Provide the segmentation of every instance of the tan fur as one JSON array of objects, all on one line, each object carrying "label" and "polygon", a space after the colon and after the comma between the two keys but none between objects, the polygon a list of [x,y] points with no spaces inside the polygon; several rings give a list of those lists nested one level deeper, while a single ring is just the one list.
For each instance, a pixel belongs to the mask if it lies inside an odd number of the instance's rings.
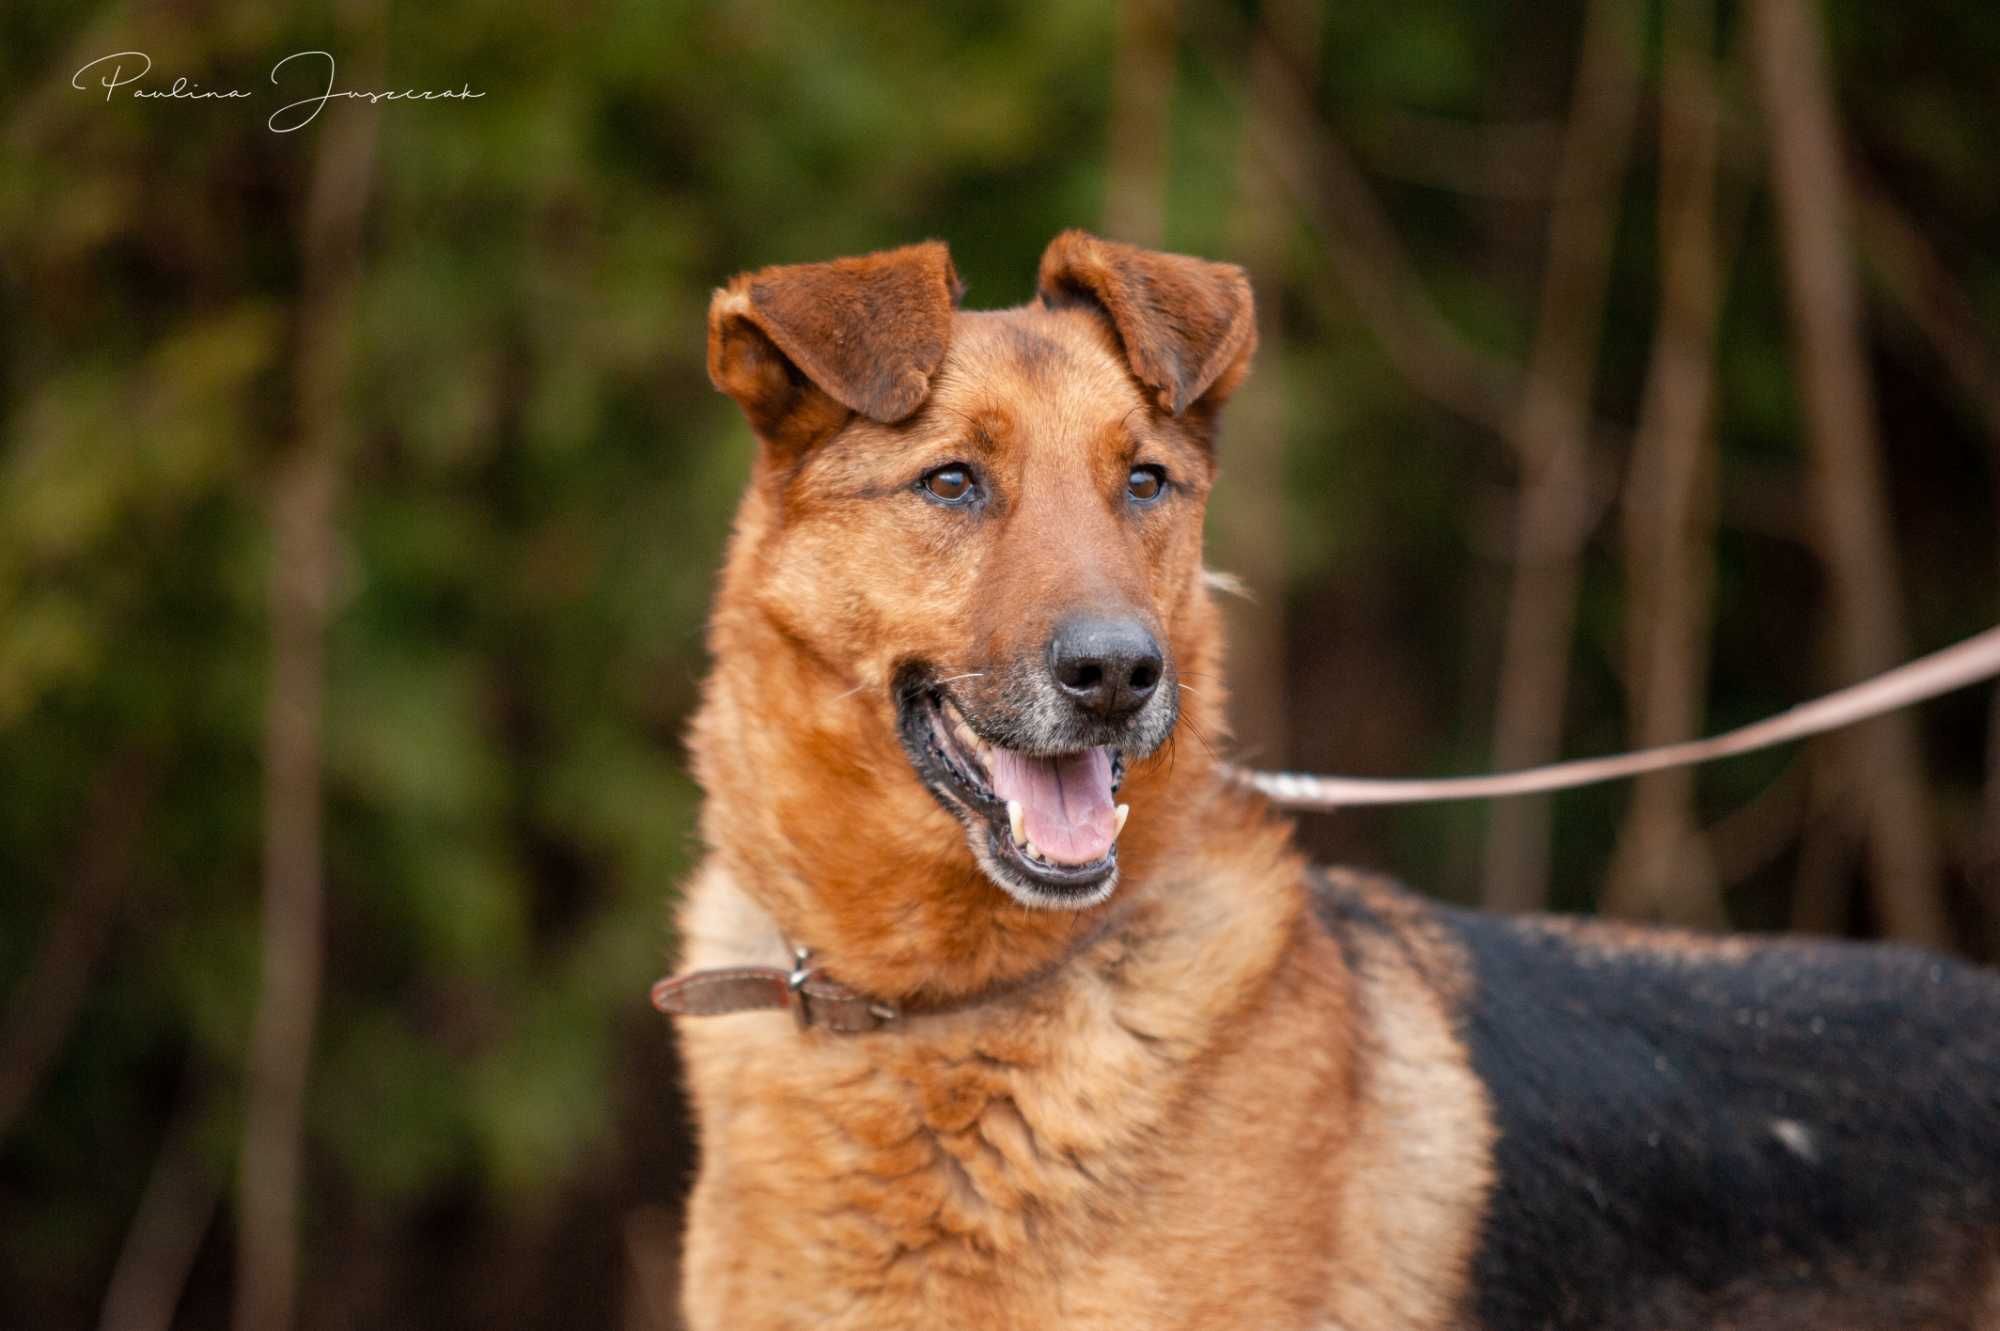
[{"label": "tan fur", "polygon": [[1363,1079],[1355,1113],[1353,1159],[1335,1195],[1340,1212],[1335,1241],[1341,1256],[1329,1305],[1341,1327],[1453,1326],[1460,1289],[1449,1277],[1469,1266],[1482,1199],[1492,1184],[1491,1147],[1494,1133],[1483,1087],[1472,1071],[1445,1004],[1459,998],[1466,967],[1456,949],[1429,920],[1408,909],[1408,898],[1351,872],[1334,873],[1398,928],[1393,939],[1362,937],[1357,940],[1360,1010],[1346,1030],[1355,1042]]},{"label": "tan fur", "polygon": [[[1077,298],[994,313],[949,313],[950,342],[915,413],[885,423],[850,386],[835,394],[781,372],[775,336],[744,318],[750,278],[717,295],[710,361],[764,440],[731,543],[710,633],[716,663],[693,734],[709,857],[685,894],[683,966],[782,965],[787,941],[805,944],[840,982],[897,1000],[968,994],[1048,968],[1107,913],[1114,924],[1048,979],[971,1009],[856,1038],[803,1030],[773,1012],[682,1021],[680,1032],[701,1134],[702,1165],[688,1220],[685,1309],[692,1328],[1322,1327],[1395,1331],[1455,1326],[1487,1188],[1491,1119],[1437,985],[1464,967],[1428,929],[1347,955],[1307,917],[1304,870],[1281,822],[1222,782],[1207,746],[1221,731],[1220,643],[1200,560],[1202,506],[1214,472],[1214,413],[1247,367],[1253,325],[1239,271],[1065,236],[1044,262],[1044,284]],[[954,689],[996,688],[991,663],[1035,653],[1065,606],[1128,606],[1156,629],[1186,687],[1172,744],[1128,772],[1120,797],[1133,807],[1112,900],[1087,912],[1017,906],[974,864],[962,826],[928,795],[898,743],[890,681],[912,653],[969,676]],[[1010,511],[968,526],[904,493],[914,475],[964,455],[1004,478]],[[921,331],[937,318],[942,254],[899,250],[809,275],[818,284],[890,278],[915,304],[897,315]],[[1163,464],[1185,489],[1157,518],[1127,515],[1111,501],[1138,460]]]},{"label": "tan fur", "polygon": [[[689,1221],[688,1314],[692,1326],[1339,1326],[1350,1330],[1451,1326],[1483,1199],[1490,1124],[1438,998],[1398,950],[1372,954],[1356,976],[1325,939],[1300,927],[1298,899],[1273,885],[1295,881],[1299,867],[1280,837],[1266,828],[1157,881],[1130,919],[1052,983],[991,1006],[859,1040],[799,1031],[768,1013],[685,1023],[683,1043],[704,1126],[704,1171]],[[778,932],[730,882],[707,880],[687,915],[691,965],[773,960]]]}]

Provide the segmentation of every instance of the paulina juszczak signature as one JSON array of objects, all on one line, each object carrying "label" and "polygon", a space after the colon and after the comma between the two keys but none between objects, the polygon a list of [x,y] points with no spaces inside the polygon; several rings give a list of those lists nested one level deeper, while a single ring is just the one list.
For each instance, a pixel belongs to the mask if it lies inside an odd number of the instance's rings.
[{"label": "paulina juszczak signature", "polygon": [[[267,127],[274,133],[291,133],[311,123],[329,101],[344,99],[379,103],[385,101],[468,101],[482,98],[487,94],[473,91],[467,83],[457,90],[356,90],[335,88],[336,62],[331,52],[310,49],[285,56],[270,69],[270,83],[279,85],[281,71],[294,62],[307,62],[298,68],[304,73],[323,61],[324,77],[317,92],[279,107],[267,120]],[[182,76],[169,85],[155,88],[135,87],[152,70],[151,56],[139,51],[122,51],[99,57],[80,67],[72,77],[72,86],[80,91],[90,91],[85,76],[97,71],[92,80],[103,89],[107,103],[123,88],[134,99],[171,100],[231,100],[252,98],[254,93],[240,89],[206,89]]]}]

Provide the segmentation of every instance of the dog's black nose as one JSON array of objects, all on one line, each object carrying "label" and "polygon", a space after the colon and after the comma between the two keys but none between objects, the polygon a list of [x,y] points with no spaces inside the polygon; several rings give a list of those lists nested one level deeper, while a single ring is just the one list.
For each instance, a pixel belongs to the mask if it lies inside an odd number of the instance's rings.
[{"label": "dog's black nose", "polygon": [[1105,719],[1116,719],[1136,711],[1154,693],[1163,672],[1162,652],[1150,632],[1137,620],[1081,617],[1061,622],[1051,640],[1049,650],[1052,673],[1059,688],[1082,709]]}]

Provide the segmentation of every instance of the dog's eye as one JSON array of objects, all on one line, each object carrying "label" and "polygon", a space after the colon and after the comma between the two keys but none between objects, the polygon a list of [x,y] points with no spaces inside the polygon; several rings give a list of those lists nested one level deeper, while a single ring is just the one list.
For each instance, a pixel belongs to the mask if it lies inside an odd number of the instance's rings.
[{"label": "dog's eye", "polygon": [[1145,503],[1158,499],[1166,490],[1166,477],[1164,469],[1158,466],[1148,465],[1133,468],[1128,477],[1128,494],[1134,501]]},{"label": "dog's eye", "polygon": [[977,494],[972,471],[965,464],[953,463],[927,472],[918,483],[927,497],[946,504],[965,504]]}]

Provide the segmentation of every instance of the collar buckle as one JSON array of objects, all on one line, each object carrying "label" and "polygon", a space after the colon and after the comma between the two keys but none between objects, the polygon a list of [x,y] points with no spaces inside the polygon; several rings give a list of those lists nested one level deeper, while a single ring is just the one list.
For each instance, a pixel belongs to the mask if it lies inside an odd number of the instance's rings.
[{"label": "collar buckle", "polygon": [[810,964],[811,950],[802,946],[792,945],[793,966],[785,980],[790,1006],[798,1029],[804,1031],[813,1024],[813,1016],[809,1006],[809,996],[805,987],[814,973]]}]

